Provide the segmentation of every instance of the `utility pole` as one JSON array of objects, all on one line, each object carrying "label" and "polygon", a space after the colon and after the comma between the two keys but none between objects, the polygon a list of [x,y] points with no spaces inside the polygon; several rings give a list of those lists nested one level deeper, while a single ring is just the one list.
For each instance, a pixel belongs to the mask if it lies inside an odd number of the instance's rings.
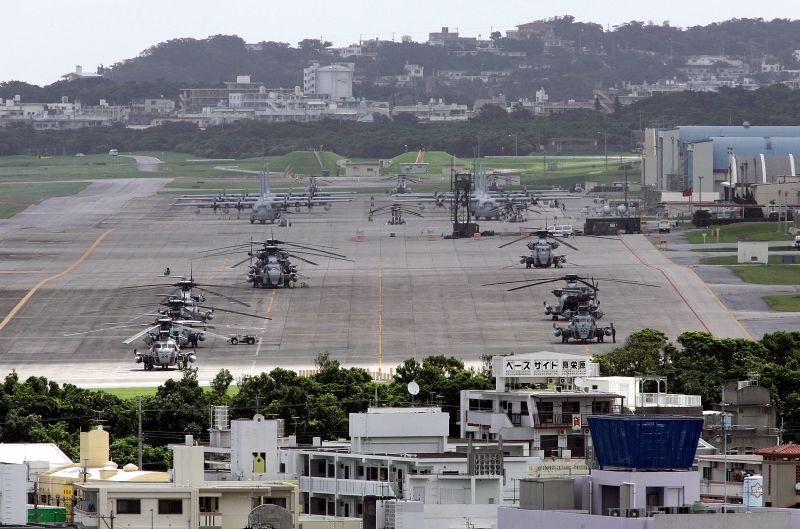
[{"label": "utility pole", "polygon": [[143,460],[143,448],[142,444],[143,440],[142,425],[142,400],[139,396],[137,406],[138,430],[138,464],[139,470],[142,470]]}]

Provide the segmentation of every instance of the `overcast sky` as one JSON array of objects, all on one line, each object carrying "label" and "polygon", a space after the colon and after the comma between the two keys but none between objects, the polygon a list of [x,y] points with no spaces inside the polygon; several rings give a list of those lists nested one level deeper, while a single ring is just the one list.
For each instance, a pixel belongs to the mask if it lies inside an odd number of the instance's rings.
[{"label": "overcast sky", "polygon": [[800,2],[796,0],[774,0],[755,2],[751,0],[644,2],[640,0],[549,0],[328,0],[234,0],[70,0],[3,0],[0,6],[0,81],[22,80],[38,84],[50,84],[79,64],[91,72],[100,64],[107,65],[135,56],[143,50],[165,40],[181,37],[203,38],[216,34],[237,34],[249,42],[269,40],[296,43],[303,38],[321,36],[339,46],[357,42],[360,37],[390,39],[410,35],[416,40],[426,40],[428,32],[447,26],[468,36],[488,36],[492,29],[503,31],[521,23],[569,13],[579,20],[611,25],[632,20],[662,22],[667,20],[674,26],[685,27],[736,18],[800,18]]}]

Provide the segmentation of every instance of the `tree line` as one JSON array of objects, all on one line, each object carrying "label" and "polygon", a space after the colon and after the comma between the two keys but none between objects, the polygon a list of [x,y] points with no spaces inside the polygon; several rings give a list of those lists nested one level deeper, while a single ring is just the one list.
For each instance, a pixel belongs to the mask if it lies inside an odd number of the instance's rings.
[{"label": "tree line", "polygon": [[[307,378],[282,368],[237,379],[235,388],[230,388],[235,379],[225,368],[216,375],[208,389],[200,386],[195,369],[186,370],[181,378],[168,380],[151,396],[141,397],[145,468],[164,469],[172,461],[166,444],[182,442],[186,433],[207,440],[211,405],[229,405],[231,418],[251,418],[255,412],[284,420],[286,435],[296,435],[301,443],[315,436],[330,439],[347,437],[349,413],[364,412],[376,402],[383,406],[410,406],[407,384],[415,380],[421,388],[415,402],[435,404],[450,414],[451,434],[457,436],[460,390],[494,388],[489,357],[485,357],[481,368],[468,368],[457,357],[431,356],[421,360],[409,359],[398,366],[391,382],[375,382],[364,369],[344,367],[326,352],[316,358],[317,373]],[[761,385],[770,389],[779,420],[783,421],[785,439],[800,440],[800,332],[767,333],[761,340],[718,338],[704,332],[684,332],[673,343],[660,330],[644,329],[630,335],[623,345],[603,355],[594,356],[603,376],[634,376],[657,375],[668,377],[670,392],[700,395],[705,410],[720,401],[722,385],[758,374]],[[22,382],[14,371],[0,385],[0,442],[54,442],[75,460],[79,452],[79,432],[101,423],[111,433],[111,459],[121,464],[137,460],[137,399],[123,399],[100,390],[90,390],[33,376]]]}]

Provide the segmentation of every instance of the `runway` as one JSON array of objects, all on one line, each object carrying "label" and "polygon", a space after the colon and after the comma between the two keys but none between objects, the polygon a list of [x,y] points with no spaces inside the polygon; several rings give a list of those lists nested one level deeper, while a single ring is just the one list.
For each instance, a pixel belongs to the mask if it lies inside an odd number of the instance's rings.
[{"label": "runway", "polygon": [[[123,290],[119,287],[163,282],[163,268],[188,275],[191,266],[196,281],[231,287],[223,292],[251,305],[251,310],[274,319],[266,321],[216,313],[213,332],[224,335],[240,331],[261,336],[257,346],[231,345],[211,337],[198,348],[199,379],[207,382],[224,366],[236,376],[280,368],[310,368],[318,352],[327,351],[344,365],[386,371],[408,358],[437,354],[455,355],[472,365],[480,363],[481,355],[548,350],[571,351],[589,355],[609,350],[614,344],[562,344],[552,333],[552,320],[542,312],[542,301],[551,300],[553,284],[512,292],[485,283],[555,277],[568,272],[596,278],[617,278],[655,284],[657,288],[600,281],[600,299],[606,315],[602,322],[614,322],[618,340],[643,327],[655,327],[674,337],[686,330],[709,330],[721,336],[746,336],[745,330],[692,271],[668,260],[642,236],[626,235],[619,240],[579,237],[570,240],[580,251],[562,247],[568,262],[566,269],[526,270],[518,258],[527,252],[524,241],[498,250],[510,238],[484,237],[480,240],[443,240],[441,235],[450,231],[449,211],[428,206],[422,219],[411,218],[406,226],[386,226],[384,217],[368,223],[369,195],[358,195],[353,202],[294,216],[291,228],[251,225],[245,220],[217,217],[208,209],[196,215],[190,208],[170,207],[173,196],[155,194],[165,179],[96,182],[76,196],[48,200],[0,225],[0,318],[7,320],[0,332],[0,369],[89,386],[110,385],[155,385],[179,372],[145,372],[133,360],[133,348],[120,343],[139,329],[129,328],[72,336],[65,335],[134,319],[171,290]],[[250,288],[244,281],[246,266],[231,268],[244,254],[202,259],[203,250],[272,237],[305,244],[334,246],[353,261],[318,260],[319,267],[299,263],[307,288],[274,291]],[[518,225],[483,221],[480,229],[518,233]],[[208,304],[231,309],[227,301],[209,295]],[[364,242],[355,241],[358,230],[363,231]],[[375,195],[376,206],[389,198]],[[535,216],[527,226],[540,224]]]}]

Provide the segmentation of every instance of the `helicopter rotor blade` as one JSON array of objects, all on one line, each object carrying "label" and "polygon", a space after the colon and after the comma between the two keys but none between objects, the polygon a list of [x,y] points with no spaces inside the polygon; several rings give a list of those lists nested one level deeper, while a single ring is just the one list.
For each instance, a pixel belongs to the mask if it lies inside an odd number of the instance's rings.
[{"label": "helicopter rotor blade", "polygon": [[252,256],[248,256],[248,257],[232,265],[230,268],[236,268],[241,265],[251,260],[252,258]]},{"label": "helicopter rotor blade", "polygon": [[[576,247],[565,241],[561,239],[557,239],[557,242],[559,242],[559,244],[563,244],[563,245],[568,247],[576,251],[580,251],[579,248]],[[556,240],[554,237],[547,236],[550,238]]]},{"label": "helicopter rotor blade", "polygon": [[237,311],[226,309],[212,307],[202,306],[204,308],[208,308],[216,312],[222,312],[235,314],[240,315],[267,320],[272,320],[272,318],[244,312]]},{"label": "helicopter rotor blade", "polygon": [[124,328],[135,327],[139,327],[143,324],[138,323],[136,324],[117,325],[112,327],[107,327],[100,329],[95,329],[87,331],[83,331],[72,333],[68,333],[63,335],[64,337],[68,337],[89,334]]},{"label": "helicopter rotor blade", "polygon": [[287,254],[291,257],[298,260],[315,266],[319,266],[318,263],[305,259],[296,255],[291,254]]},{"label": "helicopter rotor blade", "polygon": [[511,245],[522,240],[524,240],[530,238],[530,235],[524,235],[513,240],[498,247],[499,248],[503,248]]},{"label": "helicopter rotor blade", "polygon": [[231,302],[248,307],[252,306],[235,298],[225,295],[218,292],[214,291],[201,287],[196,287],[197,289],[208,293],[217,296],[221,297]]},{"label": "helicopter rotor blade", "polygon": [[534,283],[528,286],[535,286],[537,285],[550,283],[559,281],[562,278],[553,278],[549,279],[530,280],[532,279],[509,281],[492,283],[481,285],[484,286],[492,286],[512,284],[521,283],[528,283],[532,282]]},{"label": "helicopter rotor blade", "polygon": [[123,341],[123,344],[128,345],[147,334],[159,328],[159,325],[154,325],[143,330],[129,338]]}]

